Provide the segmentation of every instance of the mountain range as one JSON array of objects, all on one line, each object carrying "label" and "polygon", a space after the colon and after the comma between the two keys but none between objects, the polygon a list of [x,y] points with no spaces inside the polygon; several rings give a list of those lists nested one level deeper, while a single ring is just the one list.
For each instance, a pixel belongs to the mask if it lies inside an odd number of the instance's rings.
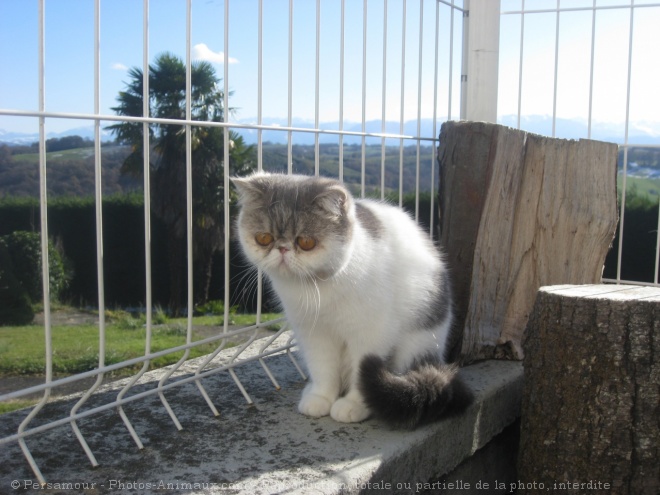
[{"label": "mountain range", "polygon": [[[631,122],[628,131],[628,143],[640,145],[660,145],[660,122]],[[592,139],[619,143],[623,143],[625,134],[624,123],[615,123],[593,122],[591,133]],[[587,121],[557,118],[555,125],[555,136],[567,139],[578,139],[586,137],[588,133]],[[530,132],[543,135],[552,135],[552,119],[548,116],[533,115],[521,117],[520,127]],[[294,143],[302,145],[315,144],[314,122],[302,119],[293,119],[291,127],[311,130],[294,133]],[[29,145],[39,140],[38,133],[20,133],[0,129],[0,142],[9,145]],[[74,128],[60,132],[47,134],[47,139],[75,135],[90,139],[94,138],[94,125]],[[419,122],[420,136],[430,137],[440,132],[440,126],[444,119],[439,119],[434,130],[433,119],[423,119]],[[263,142],[288,143],[288,132],[276,130],[263,130],[262,135]],[[383,130],[381,120],[370,120],[365,123],[365,132],[379,135]],[[256,144],[258,132],[253,129],[237,129],[248,144]],[[416,120],[404,121],[403,134],[409,136],[417,136],[418,123]],[[401,122],[387,121],[385,127],[385,134],[400,134]],[[498,123],[512,127],[518,127],[517,116],[513,115],[500,116]],[[336,133],[320,133],[319,143],[336,143],[338,138]],[[282,118],[263,119],[263,123],[272,126],[287,127],[287,119]],[[352,132],[362,132],[362,123],[345,122],[342,130]],[[323,122],[318,125],[320,129],[337,131],[339,126],[338,122]],[[361,137],[348,135],[344,137],[344,144],[361,144]],[[115,138],[112,133],[102,129],[102,141],[111,141]],[[238,119],[238,123],[245,125],[256,124],[256,119]],[[379,144],[381,138],[370,138],[368,144]],[[386,144],[396,144],[390,141]]]},{"label": "mountain range", "polygon": [[[0,129],[0,144],[15,145],[31,145],[39,140],[39,133],[26,133],[16,132]],[[68,136],[79,136],[85,139],[94,140],[95,129],[93,125],[69,129],[61,132],[49,132],[46,136],[47,139],[56,138],[60,138]],[[114,137],[111,132],[101,128],[102,141],[113,141]]]}]

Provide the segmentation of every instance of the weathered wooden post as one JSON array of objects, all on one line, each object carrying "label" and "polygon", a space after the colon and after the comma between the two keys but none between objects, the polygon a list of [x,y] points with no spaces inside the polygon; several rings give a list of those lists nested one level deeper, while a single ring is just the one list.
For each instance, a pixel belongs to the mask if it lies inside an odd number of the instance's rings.
[{"label": "weathered wooden post", "polygon": [[657,495],[660,491],[660,290],[656,288],[608,285],[543,287],[540,291],[527,326],[525,342],[525,380],[522,403],[521,436],[518,465],[518,478],[524,484],[536,482],[536,489],[525,489],[524,493],[545,493],[549,490],[570,493],[609,493],[637,495]]},{"label": "weathered wooden post", "polygon": [[438,155],[440,166],[439,202],[441,242],[446,252],[453,279],[458,329],[463,329],[462,338],[452,347],[452,356],[464,362],[493,357],[522,358],[521,339],[539,287],[546,285],[600,283],[605,256],[611,244],[617,223],[616,191],[617,145],[587,140],[576,141],[544,137],[494,124],[475,122],[448,122],[442,125]]}]

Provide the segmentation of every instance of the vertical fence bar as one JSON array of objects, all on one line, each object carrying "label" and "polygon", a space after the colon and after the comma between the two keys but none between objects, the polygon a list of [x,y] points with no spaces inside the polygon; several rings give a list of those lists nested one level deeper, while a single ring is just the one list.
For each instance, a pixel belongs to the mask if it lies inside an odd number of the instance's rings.
[{"label": "vertical fence bar", "polygon": [[[187,249],[188,301],[187,306],[188,310],[186,330],[186,344],[190,344],[192,340],[192,327],[191,302],[193,294],[191,262],[192,262],[192,192],[191,126],[188,122],[185,126],[185,136],[186,156],[185,160],[186,176],[186,235]],[[185,118],[189,123],[192,117],[191,104],[192,82],[191,41],[192,19],[192,5],[190,0],[186,4],[186,61]],[[188,358],[191,350],[187,348],[182,356],[160,379],[158,385],[160,399],[178,431],[182,430],[182,426],[164,394],[163,386]],[[146,67],[148,67],[147,50],[148,38],[144,40],[144,54]],[[143,109],[143,113],[150,112],[147,104]],[[145,160],[145,175],[150,163]],[[145,203],[145,219],[149,211]],[[147,288],[151,287],[150,277],[147,281]],[[148,322],[149,335],[151,335],[151,324]],[[145,192],[149,186],[145,180]],[[144,131],[148,136],[148,126]],[[149,31],[145,27],[144,32]],[[144,81],[148,84],[148,78]]]},{"label": "vertical fence bar", "polygon": [[[289,22],[288,45],[288,110],[287,123],[288,127],[292,127],[292,106],[293,94],[292,90],[293,80],[293,0],[289,0]],[[288,130],[287,169],[288,173],[292,174],[292,132]]]},{"label": "vertical fence bar", "polygon": [[593,0],[592,9],[591,35],[590,58],[590,70],[589,87],[588,110],[588,123],[587,138],[591,139],[592,124],[593,102],[594,65],[595,61],[595,37],[596,15],[596,4],[597,0]]},{"label": "vertical fence bar", "polygon": [[340,79],[339,86],[339,156],[339,175],[338,179],[343,183],[344,155],[343,135],[342,133],[344,126],[344,72],[345,28],[345,0],[341,0],[340,27],[340,62],[339,75]]},{"label": "vertical fence bar", "polygon": [[[315,56],[315,108],[314,115],[315,129],[319,129],[319,122],[320,78],[320,41],[321,19],[321,5],[320,0],[316,0],[316,33]],[[315,176],[319,176],[320,166],[319,132],[314,133],[314,148],[315,152],[314,167],[314,172]]]},{"label": "vertical fence bar", "polygon": [[[230,137],[230,128],[226,126],[223,130],[223,202],[224,206],[223,211],[224,221],[225,275],[224,286],[225,290],[224,299],[224,311],[223,332],[227,334],[229,325],[230,293],[230,266],[228,253],[230,252],[230,221],[229,194],[230,184],[229,180],[230,174],[230,150],[231,146]],[[225,0],[224,5],[224,51],[225,61],[223,65],[223,121],[228,124],[229,120],[229,20],[229,10],[230,0]]]},{"label": "vertical fence bar", "polygon": [[368,24],[367,22],[368,4],[367,0],[363,0],[363,39],[362,70],[362,77],[361,81],[362,85],[361,130],[363,134],[361,140],[361,191],[360,193],[361,197],[365,197],[366,153],[366,138],[364,134],[366,131],[366,100],[367,48],[367,32]]},{"label": "vertical fence bar", "polygon": [[629,42],[627,76],[626,101],[625,127],[624,136],[623,171],[620,217],[619,224],[619,235],[617,265],[617,274],[616,279],[617,283],[621,283],[621,273],[624,225],[626,205],[627,172],[629,144],[628,146],[629,134],[630,102],[632,64],[633,31],[634,25],[634,0],[631,0],[629,28]]},{"label": "vertical fence bar", "polygon": [[[186,210],[186,234],[187,268],[187,304],[186,345],[190,345],[192,341],[192,319],[194,308],[193,251],[193,224],[192,189],[192,126],[191,122],[192,118],[192,60],[191,53],[192,5],[190,1],[186,5],[187,12],[186,45],[185,118],[186,122],[184,129],[185,135],[185,164]],[[189,357],[190,351],[188,346],[178,362],[171,367],[159,381],[158,386],[160,399],[178,430],[183,428],[163,393],[163,386],[169,379]]]},{"label": "vertical fence bar", "polygon": [[[150,161],[150,127],[146,121],[143,125],[143,169],[145,240],[145,268],[146,310],[146,331],[147,339],[145,347],[150,353],[153,321],[152,272],[151,249],[151,212],[150,208],[151,202]],[[147,118],[150,114],[150,101],[149,96],[150,92],[149,79],[149,0],[144,0],[143,8],[143,115]],[[170,368],[158,382],[158,393],[160,400],[177,429],[182,431],[182,426],[164,394],[163,386],[176,371],[185,361],[188,355],[187,349],[181,359]]]},{"label": "vertical fence bar", "polygon": [[560,19],[560,0],[557,0],[556,24],[555,31],[555,41],[554,64],[553,98],[552,128],[552,137],[556,137],[557,102],[558,78],[559,50]]},{"label": "vertical fence bar", "polygon": [[[146,333],[148,344],[147,350],[150,350],[152,330],[153,303],[152,286],[151,234],[151,183],[150,178],[151,174],[150,159],[150,125],[147,121],[142,124],[143,140],[143,173],[145,237],[145,277],[146,315]],[[143,57],[142,61],[143,105],[142,112],[144,117],[150,117],[150,96],[149,37],[149,0],[143,0]]]},{"label": "vertical fence bar", "polygon": [[522,101],[523,83],[523,69],[524,47],[524,38],[525,4],[525,0],[522,0],[521,26],[520,37],[519,65],[518,92],[517,126],[517,128],[520,129],[521,125]]},{"label": "vertical fence bar", "polygon": [[[418,67],[418,81],[417,120],[416,164],[415,191],[415,220],[419,222],[419,193],[420,177],[421,127],[422,90],[423,64],[422,66],[423,48],[423,30],[424,0],[420,0],[419,28]],[[434,168],[432,163],[431,169]]]},{"label": "vertical fence bar", "polygon": [[469,0],[468,24],[467,42],[462,50],[467,54],[467,79],[462,91],[467,91],[465,100],[464,117],[469,120],[493,122],[497,121],[498,76],[499,44],[499,30],[500,0]]},{"label": "vertical fence bar", "polygon": [[[144,214],[145,230],[144,234],[145,250],[145,300],[146,326],[145,349],[150,353],[152,336],[153,314],[152,271],[151,246],[151,217],[150,146],[150,123],[144,122],[142,126],[143,138],[143,180]],[[143,0],[143,58],[142,62],[143,72],[143,107],[142,112],[144,117],[150,117],[150,94],[149,45],[149,0]],[[167,403],[166,408],[170,408]]]},{"label": "vertical fence bar", "polygon": [[[437,139],[437,107],[438,103],[437,90],[438,86],[439,46],[439,24],[440,4],[436,1],[435,6],[434,60],[434,67],[433,86],[435,89],[433,92],[433,122],[432,126],[433,137]],[[432,142],[432,149],[431,184],[430,213],[430,238],[433,239],[435,216],[434,218],[435,203],[435,159],[437,152],[437,142],[434,138]],[[450,28],[450,47],[453,35]],[[451,106],[448,106],[448,119],[450,119],[450,110]],[[454,14],[452,6],[450,12],[452,19]],[[451,84],[448,91],[451,95]],[[451,74],[451,61],[449,71]]]},{"label": "vertical fence bar", "polygon": [[[48,385],[52,382],[52,357],[53,351],[50,306],[49,263],[48,251],[47,192],[46,148],[45,117],[40,115],[39,120],[39,177],[40,199],[41,255],[44,316],[45,361],[45,383],[48,387],[44,391],[43,396],[24,420],[20,424],[17,432],[19,436],[23,434],[27,426],[46,404],[50,396],[51,389]],[[39,22],[38,47],[38,69],[39,85],[38,104],[40,112],[45,112],[45,0],[39,0],[38,9]],[[21,436],[18,441],[20,447],[23,453],[39,482],[45,484],[45,479],[43,475],[26,444],[25,439]]]},{"label": "vertical fence bar", "polygon": [[[223,202],[224,206],[223,211],[224,220],[225,274],[224,286],[225,290],[223,332],[227,334],[230,318],[230,260],[229,256],[230,248],[230,228],[231,224],[229,202],[230,178],[230,154],[231,144],[229,127],[225,127],[223,134]],[[225,62],[223,68],[224,82],[223,101],[223,119],[225,123],[229,123],[229,52],[229,14],[230,0],[224,0],[224,46]],[[254,403],[231,367],[229,373],[249,405]],[[245,345],[235,353],[231,360],[233,362],[247,346],[251,344],[256,337],[256,329],[255,332]]]},{"label": "vertical fence bar", "polygon": [[[387,82],[387,30],[388,4],[387,0],[384,0],[383,9],[384,7],[383,24],[383,55],[382,78],[382,114],[381,131],[384,135],[386,132],[386,120]],[[386,151],[385,140],[384,136],[381,140],[381,188],[380,195],[381,199],[384,199],[385,180],[385,161]]]},{"label": "vertical fence bar", "polygon": [[[95,190],[97,261],[97,273],[99,329],[99,347],[98,368],[102,370],[105,365],[105,297],[104,292],[103,247],[102,184],[102,167],[100,121],[98,117],[100,113],[100,0],[95,0],[94,35],[95,54],[94,59],[94,112],[97,118],[94,122]],[[82,406],[103,382],[104,373],[100,371],[95,382],[72,408],[69,417],[73,418]],[[98,462],[82,434],[75,420],[71,421],[71,426],[79,442],[93,466],[98,466]]]},{"label": "vertical fence bar", "polygon": [[[401,60],[400,103],[400,122],[399,131],[400,135],[404,135],[405,105],[405,83],[406,49],[406,26],[407,4],[406,0],[402,0],[402,37]],[[403,156],[404,140],[402,137],[399,141],[399,206],[402,207],[403,203]]]},{"label": "vertical fence bar", "polygon": [[193,227],[194,223],[193,216],[193,208],[192,193],[193,189],[192,156],[192,126],[190,123],[192,119],[192,56],[191,52],[192,26],[192,0],[187,0],[186,6],[187,10],[186,21],[186,79],[185,116],[187,123],[185,127],[186,155],[186,220],[187,262],[187,336],[186,343],[189,344],[192,340],[192,320],[194,309],[194,296],[193,263],[194,259],[193,236]]},{"label": "vertical fence bar", "polygon": [[[263,58],[263,0],[259,0],[258,25],[258,99],[257,104],[258,120],[258,124],[262,125],[263,99],[263,72],[262,68]],[[256,323],[261,324],[263,284],[263,276],[261,268],[258,268],[257,275],[257,306]],[[263,169],[263,139],[262,130],[258,129],[257,156],[257,169],[260,173]]]},{"label": "vertical fence bar", "polygon": [[[259,0],[258,7],[258,52],[257,56],[258,60],[257,75],[257,123],[260,127],[263,122],[263,44],[263,0]],[[263,130],[259,127],[257,130],[257,169],[260,173],[263,169]]]},{"label": "vertical fence bar", "polygon": [[[227,159],[229,150],[229,138],[228,140],[229,129],[225,127],[223,130],[223,158],[222,162],[223,170],[223,214],[225,222],[224,228],[225,238],[225,300],[223,334],[226,334],[228,330],[228,312],[229,308],[228,301],[227,283],[229,271],[228,249],[227,214],[229,209],[228,194],[228,174],[229,160]],[[229,57],[227,48],[228,42],[228,15],[229,9],[228,0],[226,0],[224,6],[224,55],[223,74],[224,78],[222,112],[223,118],[223,122],[228,122],[228,83],[227,79],[228,75],[228,65]],[[195,382],[199,390],[213,414],[217,417],[219,413],[213,402],[201,382],[201,378],[196,378]],[[219,352],[224,348],[226,341],[223,339],[213,353],[209,354],[198,367],[195,374],[198,377],[202,371]],[[192,332],[192,306],[189,311],[188,317],[190,332]],[[192,259],[192,244],[188,257]],[[186,48],[190,49],[190,43],[188,43]],[[192,189],[189,196],[192,197]],[[191,293],[191,289],[189,289],[189,296]]]},{"label": "vertical fence bar", "polygon": [[461,86],[460,95],[461,99],[460,114],[460,118],[463,120],[467,119],[468,87],[468,58],[469,36],[469,26],[470,4],[470,0],[464,0],[463,22],[462,41],[461,77]]},{"label": "vertical fence bar", "polygon": [[[452,0],[450,10],[449,46],[449,59],[448,82],[448,97],[447,116],[448,120],[452,120],[452,109],[453,87],[453,68],[454,34],[454,18],[455,14],[454,7],[454,0]],[[438,47],[439,15],[439,3],[436,1],[436,37],[435,41],[436,49],[436,67],[438,63],[437,57]],[[435,86],[436,90],[434,93],[437,93],[437,83]],[[434,132],[434,137],[437,137],[435,130]]]}]

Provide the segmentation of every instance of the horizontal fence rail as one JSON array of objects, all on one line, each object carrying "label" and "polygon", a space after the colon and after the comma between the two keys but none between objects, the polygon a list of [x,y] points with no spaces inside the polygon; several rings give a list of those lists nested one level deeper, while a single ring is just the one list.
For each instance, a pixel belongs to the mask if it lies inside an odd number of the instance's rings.
[{"label": "horizontal fence rail", "polygon": [[[175,411],[182,406],[167,399],[167,391],[193,382],[215,416],[219,414],[212,396],[204,389],[203,380],[216,373],[227,372],[248,403],[253,403],[248,391],[233,370],[237,367],[258,361],[275,388],[280,387],[265,358],[286,352],[304,380],[305,374],[291,351],[294,346],[285,319],[262,321],[263,284],[260,272],[256,278],[257,291],[256,324],[232,330],[230,308],[237,295],[231,293],[230,252],[232,237],[230,211],[230,151],[232,144],[229,131],[256,131],[256,170],[268,170],[264,158],[264,131],[286,133],[287,173],[293,172],[293,151],[297,133],[314,134],[314,174],[328,173],[320,168],[320,136],[336,137],[339,150],[337,179],[344,180],[345,138],[359,139],[361,151],[361,174],[358,192],[362,196],[375,193],[366,189],[366,148],[376,142],[381,147],[379,196],[386,197],[386,166],[393,158],[386,152],[389,147],[398,147],[398,199],[402,206],[404,177],[414,176],[415,218],[420,216],[419,192],[430,192],[430,236],[434,225],[435,160],[439,119],[451,119],[459,97],[460,73],[453,66],[460,62],[460,45],[453,40],[462,38],[463,2],[436,0],[362,1],[358,40],[362,45],[349,50],[361,52],[362,62],[358,84],[348,85],[346,34],[349,27],[344,0],[340,0],[339,39],[339,89],[336,102],[340,114],[337,127],[321,123],[321,66],[325,63],[322,12],[327,3],[316,0],[314,18],[298,18],[298,5],[288,1],[288,39],[285,59],[287,76],[286,125],[272,124],[264,116],[264,48],[270,41],[264,29],[264,0],[257,0],[257,15],[247,20],[257,26],[256,78],[258,83],[256,123],[234,121],[231,111],[223,111],[222,121],[193,120],[192,79],[194,61],[192,51],[194,5],[192,0],[185,1],[186,58],[185,107],[183,118],[160,118],[150,114],[150,1],[142,1],[142,116],[115,115],[101,109],[103,38],[100,25],[107,2],[94,0],[94,110],[90,113],[52,110],[46,103],[47,84],[52,70],[45,61],[49,42],[45,0],[38,2],[38,108],[0,108],[0,116],[38,120],[39,192],[45,355],[44,380],[41,384],[0,394],[0,402],[22,399],[39,392],[42,398],[23,415],[11,413],[20,420],[13,433],[0,438],[0,446],[17,442],[39,482],[44,483],[46,478],[27,443],[31,437],[63,425],[69,425],[93,467],[104,461],[95,456],[77,422],[94,417],[105,410],[116,410],[138,448],[144,447],[124,406],[157,394],[177,430],[182,428]],[[53,372],[53,312],[50,294],[48,207],[47,181],[50,167],[46,147],[48,125],[53,119],[94,122],[94,185],[96,253],[98,301],[98,363],[88,371],[57,378]],[[108,365],[105,277],[103,186],[102,127],[107,124],[128,123],[142,124],[142,162],[144,217],[145,302],[144,355]],[[154,351],[153,225],[151,168],[153,145],[149,126],[178,125],[185,136],[185,199],[185,257],[187,285],[185,344]],[[223,162],[224,320],[214,336],[193,340],[194,286],[193,163],[192,148],[193,132],[199,128],[223,128]],[[299,22],[314,25],[314,123],[309,127],[295,125],[294,101],[295,65],[294,50],[301,42],[294,31]],[[67,417],[42,419],[44,408],[55,399],[52,392],[90,377],[96,381],[78,396]],[[90,405],[106,388],[104,384],[114,371],[141,366],[106,403]],[[225,0],[222,13],[223,51],[226,61],[232,53],[233,10],[239,3]],[[344,112],[349,90],[360,95],[360,130],[346,129]],[[368,130],[368,120],[374,118],[366,106],[372,91],[381,91],[380,132]],[[153,382],[148,373],[155,359],[180,352],[184,355]],[[197,362],[195,372],[181,374],[193,348],[212,344],[216,349]],[[232,80],[229,63],[222,64],[222,109],[229,109]],[[375,49],[383,61],[377,73],[367,70],[367,61]],[[404,147],[415,146],[415,167],[404,166]],[[420,166],[431,167],[430,184],[420,184]],[[431,163],[422,164],[421,145],[431,146]],[[398,132],[392,132],[386,125],[398,108]],[[422,130],[422,119],[432,118],[432,130],[425,134]],[[406,132],[406,124],[412,117],[416,133]],[[274,325],[280,325],[279,330],[263,332]],[[240,343],[234,348],[227,345],[236,339]],[[398,95],[393,97],[391,87],[398,88]],[[372,18],[383,22],[375,27]],[[430,99],[425,88],[431,85]],[[148,388],[136,391],[137,384]]]}]

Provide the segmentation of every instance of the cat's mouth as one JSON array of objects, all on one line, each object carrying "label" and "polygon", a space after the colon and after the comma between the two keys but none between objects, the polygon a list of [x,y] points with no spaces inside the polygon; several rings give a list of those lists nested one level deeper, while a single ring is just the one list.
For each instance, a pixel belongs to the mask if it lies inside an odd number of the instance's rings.
[{"label": "cat's mouth", "polygon": [[274,269],[280,274],[285,275],[291,275],[293,272],[291,264],[291,260],[289,258],[288,251],[278,253],[278,256],[274,264]]}]

